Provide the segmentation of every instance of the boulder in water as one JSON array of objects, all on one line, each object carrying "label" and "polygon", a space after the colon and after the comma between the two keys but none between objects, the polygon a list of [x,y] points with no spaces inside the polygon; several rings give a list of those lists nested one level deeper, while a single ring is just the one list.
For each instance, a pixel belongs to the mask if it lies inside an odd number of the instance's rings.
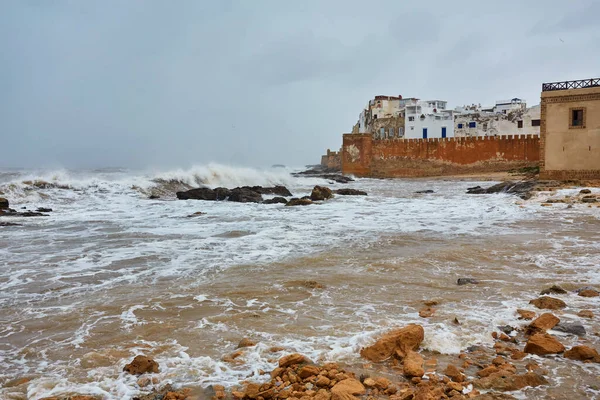
[{"label": "boulder in water", "polygon": [[321,186],[315,186],[312,191],[310,197],[311,201],[321,201],[329,199],[333,197],[333,193],[332,192],[329,188]]},{"label": "boulder in water", "polygon": [[177,192],[176,195],[178,199],[183,200],[193,199],[194,200],[202,200],[215,201],[217,200],[217,196],[216,192],[212,189],[208,188],[197,188],[182,192]]},{"label": "boulder in water", "polygon": [[273,197],[275,198],[265,200],[264,199],[263,204],[286,204],[288,201],[283,197]]},{"label": "boulder in water", "polygon": [[8,209],[9,207],[9,201],[5,198],[0,197],[0,209]]},{"label": "boulder in water", "polygon": [[427,194],[436,193],[432,190],[428,189],[429,190],[424,190],[414,192],[417,194]]},{"label": "boulder in water", "polygon": [[460,285],[473,284],[479,284],[479,281],[473,278],[460,278],[458,279],[457,280],[457,285],[462,286]]},{"label": "boulder in water", "polygon": [[309,205],[313,203],[312,200],[308,199],[303,199],[305,198],[300,199],[296,198],[291,198],[286,204],[286,206],[297,206],[301,205],[304,206]]},{"label": "boulder in water", "polygon": [[594,349],[590,347],[582,345],[578,345],[580,346],[575,346],[569,350],[564,353],[564,357],[574,360],[583,361],[590,360],[594,362],[600,363],[600,356],[598,352]]},{"label": "boulder in water", "polygon": [[259,193],[252,190],[248,188],[234,188],[231,192],[228,198],[228,201],[244,203],[259,203],[263,201],[262,195]]},{"label": "boulder in water", "polygon": [[541,356],[551,354],[555,354],[564,352],[565,348],[557,339],[550,335],[546,333],[539,333],[531,336],[528,341],[525,347],[524,352]]},{"label": "boulder in water", "polygon": [[536,181],[521,181],[519,182],[507,181],[492,186],[488,188],[483,188],[479,186],[473,187],[467,189],[467,194],[483,194],[504,193],[513,194],[517,195],[523,199],[527,199],[531,198],[531,191],[533,190],[537,183]]},{"label": "boulder in water", "polygon": [[130,364],[125,365],[123,371],[133,375],[139,375],[145,373],[159,373],[159,364],[152,359],[141,355],[137,355]]},{"label": "boulder in water", "polygon": [[557,285],[552,285],[552,286],[541,291],[540,295],[555,294],[566,294],[567,292],[566,290],[561,287]]},{"label": "boulder in water", "polygon": [[586,331],[584,327],[581,323],[577,322],[571,323],[566,323],[562,322],[552,328],[553,330],[562,332],[578,336],[584,336],[586,335]]},{"label": "boulder in water", "polygon": [[566,304],[562,300],[546,296],[541,297],[530,301],[529,303],[535,306],[540,309],[548,309],[555,310],[565,308]]},{"label": "boulder in water", "polygon": [[421,325],[412,324],[403,328],[390,331],[377,340],[373,345],[361,349],[360,354],[362,357],[374,362],[381,362],[395,355],[401,358],[405,357],[408,352],[417,350],[424,338],[424,330]]},{"label": "boulder in water", "polygon": [[218,187],[214,189],[214,191],[216,195],[216,199],[219,200],[225,200],[230,196],[231,192],[231,190],[223,187]]}]

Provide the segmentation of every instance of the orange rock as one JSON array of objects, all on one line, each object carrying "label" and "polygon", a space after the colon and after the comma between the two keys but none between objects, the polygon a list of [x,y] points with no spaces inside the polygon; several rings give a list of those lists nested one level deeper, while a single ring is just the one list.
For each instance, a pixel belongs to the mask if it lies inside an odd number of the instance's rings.
[{"label": "orange rock", "polygon": [[144,356],[139,355],[134,358],[130,364],[125,365],[123,371],[133,375],[139,375],[145,373],[159,373],[159,364],[154,360]]},{"label": "orange rock", "polygon": [[409,351],[403,360],[403,367],[404,375],[409,378],[416,377],[422,377],[425,371],[423,367],[424,361],[421,355],[413,351]]},{"label": "orange rock", "polygon": [[477,372],[477,375],[480,377],[486,377],[490,375],[499,371],[499,370],[500,369],[495,366],[489,366]]},{"label": "orange rock", "polygon": [[590,319],[594,317],[594,313],[590,310],[580,310],[577,315],[580,317],[584,318],[588,318]]},{"label": "orange rock", "polygon": [[539,355],[541,356],[549,354],[555,354],[559,353],[564,352],[565,348],[557,339],[550,335],[546,333],[539,333],[531,336],[528,341],[523,352],[527,353]]},{"label": "orange rock", "polygon": [[550,309],[554,310],[561,309],[566,307],[566,303],[559,299],[554,298],[547,296],[542,296],[542,297],[530,301],[529,303],[532,304],[538,308],[543,309]]},{"label": "orange rock", "polygon": [[521,309],[517,309],[517,313],[520,315],[519,319],[531,320],[531,319],[535,318],[536,313],[533,311],[525,310]]},{"label": "orange rock", "polygon": [[392,382],[388,379],[383,377],[379,377],[375,379],[375,387],[376,387],[381,390],[386,390],[390,387],[391,383]]},{"label": "orange rock", "polygon": [[298,372],[298,376],[300,376],[300,378],[305,379],[311,376],[314,376],[319,374],[320,370],[319,368],[315,366],[308,365],[301,368],[300,368]]},{"label": "orange rock", "polygon": [[528,355],[524,352],[519,350],[514,349],[511,355],[511,359],[516,360],[521,360],[527,356]]},{"label": "orange rock", "polygon": [[564,353],[564,357],[575,360],[583,361],[587,360],[591,360],[595,362],[600,362],[600,356],[596,350],[592,348],[587,346],[579,345],[580,346],[575,346],[569,350]]},{"label": "orange rock", "polygon": [[559,318],[550,313],[545,313],[541,315],[530,324],[529,327],[535,330],[545,331],[551,329],[555,326],[560,322]]},{"label": "orange rock", "polygon": [[237,347],[238,348],[251,347],[256,345],[256,342],[253,341],[247,338],[243,338],[239,343]]},{"label": "orange rock", "polygon": [[406,327],[389,332],[376,341],[376,343],[361,350],[360,354],[362,357],[374,362],[380,362],[390,358],[395,354],[400,357],[404,357],[408,351],[417,350],[424,338],[424,331],[422,326],[413,324]]},{"label": "orange rock", "polygon": [[332,400],[351,400],[356,399],[355,395],[361,395],[366,393],[366,390],[360,381],[350,378],[341,381],[331,388]]},{"label": "orange rock", "polygon": [[454,390],[458,392],[462,392],[463,388],[463,387],[460,383],[456,382],[449,382],[446,386],[448,391]]},{"label": "orange rock", "polygon": [[463,382],[465,379],[465,377],[457,367],[451,364],[449,364],[446,369],[445,368],[444,374],[450,378],[455,382]]},{"label": "orange rock", "polygon": [[528,386],[534,387],[547,384],[549,383],[544,377],[535,373],[528,373],[520,375],[508,374],[504,372],[497,372],[487,377],[475,380],[473,384],[476,388],[483,389],[492,389],[504,391],[512,391],[521,389]]},{"label": "orange rock", "polygon": [[600,294],[598,291],[591,289],[587,289],[579,292],[578,295],[584,297],[596,297],[600,296]]},{"label": "orange rock", "polygon": [[320,375],[315,382],[315,385],[319,387],[328,387],[330,383],[331,382],[329,378],[323,375]]},{"label": "orange rock", "polygon": [[310,363],[310,360],[306,357],[302,355],[297,353],[293,353],[283,357],[279,360],[279,367],[280,367],[284,368],[292,365],[306,363]]},{"label": "orange rock", "polygon": [[426,307],[426,308],[420,310],[419,312],[419,316],[423,318],[428,318],[432,316],[435,312],[435,309],[434,309],[430,307]]}]

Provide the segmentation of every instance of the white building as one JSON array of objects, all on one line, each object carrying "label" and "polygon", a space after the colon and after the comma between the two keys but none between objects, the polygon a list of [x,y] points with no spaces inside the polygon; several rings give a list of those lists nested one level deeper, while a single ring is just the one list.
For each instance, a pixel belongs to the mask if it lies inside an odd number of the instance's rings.
[{"label": "white building", "polygon": [[510,113],[511,111],[524,110],[526,107],[526,102],[523,100],[518,98],[514,98],[509,100],[502,100],[496,101],[496,104],[493,110],[495,113],[506,114]]},{"label": "white building", "polygon": [[405,139],[432,138],[439,138],[454,137],[454,119],[452,110],[446,110],[447,101],[431,100],[422,101],[415,99],[409,99],[405,105]]},{"label": "white building", "polygon": [[514,108],[506,113],[496,113],[472,106],[467,107],[457,108],[454,118],[455,129],[454,132],[456,137],[492,136],[511,135],[539,135],[540,131],[540,105],[529,108]]}]

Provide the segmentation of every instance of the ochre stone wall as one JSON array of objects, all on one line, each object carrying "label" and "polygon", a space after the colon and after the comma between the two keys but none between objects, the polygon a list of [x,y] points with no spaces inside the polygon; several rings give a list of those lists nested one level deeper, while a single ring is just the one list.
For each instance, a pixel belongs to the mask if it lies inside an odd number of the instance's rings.
[{"label": "ochre stone wall", "polygon": [[322,156],[321,159],[321,166],[325,167],[329,169],[341,170],[341,157],[340,152],[334,152],[328,149],[327,154]]},{"label": "ochre stone wall", "polygon": [[540,158],[539,136],[535,135],[461,138],[431,139],[409,139],[375,140],[369,135],[345,134],[343,138],[342,155],[342,173],[366,177],[418,177],[506,171],[517,168],[537,165]]},{"label": "ochre stone wall", "polygon": [[[600,179],[600,87],[585,88],[542,92],[541,101],[541,123],[540,128],[541,144],[540,178],[545,179],[567,180],[576,179]],[[572,109],[585,109],[583,126],[571,127],[570,122]]]}]

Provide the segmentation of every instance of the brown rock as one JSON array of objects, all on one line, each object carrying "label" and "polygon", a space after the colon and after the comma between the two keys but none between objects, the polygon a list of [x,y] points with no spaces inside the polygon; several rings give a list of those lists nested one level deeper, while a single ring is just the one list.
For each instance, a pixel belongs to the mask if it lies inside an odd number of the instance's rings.
[{"label": "brown rock", "polygon": [[477,372],[477,375],[480,377],[486,377],[499,371],[499,367],[498,369],[497,367],[492,365],[493,366],[489,366]]},{"label": "brown rock", "polygon": [[391,383],[392,382],[388,379],[383,377],[379,377],[375,379],[376,387],[381,390],[386,390],[390,387]]},{"label": "brown rock", "polygon": [[451,364],[449,364],[446,369],[445,368],[444,374],[454,381],[457,382],[464,382],[465,378],[465,377],[457,367]]},{"label": "brown rock", "polygon": [[255,399],[257,398],[260,391],[260,385],[259,385],[255,383],[249,383],[246,387],[244,391],[245,395],[244,397],[247,397],[251,399]]},{"label": "brown rock", "polygon": [[600,294],[598,291],[591,289],[587,289],[579,292],[578,295],[584,297],[596,297],[600,296]]},{"label": "brown rock", "polygon": [[449,391],[454,390],[458,392],[462,392],[463,388],[463,387],[460,383],[456,382],[449,382],[446,386],[446,390]]},{"label": "brown rock", "polygon": [[435,300],[425,300],[423,303],[425,306],[430,307],[434,306],[439,304],[439,301]]},{"label": "brown rock", "polygon": [[421,355],[413,351],[409,351],[405,357],[403,361],[403,367],[404,375],[409,378],[416,377],[422,377],[425,371],[423,367],[424,361]]},{"label": "brown rock", "polygon": [[527,356],[528,355],[524,352],[519,350],[514,349],[516,350],[513,350],[511,355],[511,359],[516,360],[521,360]]},{"label": "brown rock", "polygon": [[537,330],[544,331],[551,329],[555,326],[560,322],[559,318],[550,313],[544,313],[530,324],[530,328]]},{"label": "brown rock", "polygon": [[359,353],[362,357],[374,362],[380,362],[385,360],[396,354],[401,357],[405,356],[407,352],[417,350],[424,337],[424,331],[422,326],[412,324],[403,328],[394,330],[387,333],[379,339],[372,345],[362,349]]},{"label": "brown rock", "polygon": [[123,371],[133,375],[139,375],[145,373],[159,373],[159,364],[154,360],[144,356],[139,355],[134,358],[130,364],[125,365]]},{"label": "brown rock", "polygon": [[475,380],[473,384],[476,388],[483,389],[491,389],[503,391],[510,391],[519,390],[529,386],[533,387],[548,384],[548,381],[542,376],[535,373],[528,373],[520,375],[511,374],[507,374],[504,372],[497,372],[487,377]]},{"label": "brown rock", "polygon": [[251,347],[256,345],[256,342],[253,341],[248,338],[243,338],[239,343],[237,347],[238,348]]},{"label": "brown rock", "polygon": [[311,201],[317,201],[326,200],[332,198],[333,196],[331,189],[321,186],[315,186],[312,191],[310,197]]},{"label": "brown rock", "polygon": [[555,354],[559,353],[564,352],[565,348],[557,339],[550,335],[546,333],[538,333],[531,336],[528,341],[525,347],[524,352],[541,356],[551,354]]},{"label": "brown rock", "polygon": [[521,309],[517,309],[517,312],[520,316],[519,320],[520,319],[530,320],[534,318],[535,318],[536,314],[534,311],[532,311]]},{"label": "brown rock", "polygon": [[552,285],[552,286],[548,288],[541,291],[540,295],[555,294],[565,294],[568,292],[561,287],[557,285]]},{"label": "brown rock", "polygon": [[274,346],[269,348],[269,352],[277,352],[284,351],[285,349],[284,347]]},{"label": "brown rock", "polygon": [[580,346],[575,346],[569,350],[564,353],[564,357],[574,360],[584,361],[587,360],[591,360],[596,362],[600,362],[600,356],[596,350],[590,347],[582,345],[578,345]]},{"label": "brown rock", "polygon": [[543,296],[537,299],[532,300],[528,303],[532,304],[538,308],[543,309],[550,309],[554,310],[561,309],[566,307],[566,303],[559,299],[554,298],[547,296]]},{"label": "brown rock", "polygon": [[351,400],[356,399],[355,395],[361,395],[366,393],[366,390],[360,381],[350,378],[339,382],[331,388],[332,400]]},{"label": "brown rock", "polygon": [[279,367],[285,368],[295,364],[310,363],[309,359],[302,355],[297,353],[295,353],[282,357],[279,361]]},{"label": "brown rock", "polygon": [[319,374],[320,370],[319,368],[315,366],[308,365],[301,368],[300,368],[298,372],[298,376],[300,376],[300,378],[305,379],[311,376],[314,376]]},{"label": "brown rock", "polygon": [[594,313],[590,310],[580,310],[577,315],[580,317],[584,318],[588,318],[590,319],[594,317]]},{"label": "brown rock", "polygon": [[315,382],[315,385],[319,387],[328,387],[330,383],[331,382],[329,378],[323,375],[320,375]]},{"label": "brown rock", "polygon": [[427,318],[431,317],[434,313],[435,311],[436,310],[430,307],[426,307],[426,308],[420,310],[419,312],[419,316],[423,318]]},{"label": "brown rock", "polygon": [[5,198],[0,197],[0,209],[8,209],[9,207],[9,201]]}]

